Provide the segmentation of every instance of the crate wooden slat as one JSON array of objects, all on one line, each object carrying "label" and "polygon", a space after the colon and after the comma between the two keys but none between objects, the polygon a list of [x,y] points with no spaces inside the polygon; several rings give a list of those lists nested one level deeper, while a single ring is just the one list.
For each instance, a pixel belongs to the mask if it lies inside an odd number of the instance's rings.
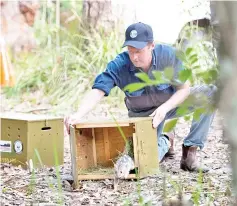
[{"label": "crate wooden slat", "polygon": [[[150,129],[151,123],[152,122],[146,121],[140,121],[142,122],[137,122],[135,125],[136,129],[136,133],[138,157],[139,167],[139,172],[141,176],[144,176],[148,174],[152,174],[157,172],[158,156],[158,149],[155,149],[154,144],[158,147],[157,138],[157,134],[156,130],[152,129]],[[149,138],[149,137],[153,137],[154,138]]]},{"label": "crate wooden slat", "polygon": [[[79,175],[78,177],[78,181],[81,180],[97,180],[110,179],[114,179],[115,176],[111,174],[112,175],[104,175],[100,174],[100,175],[89,174],[87,175]],[[137,178],[135,174],[129,174],[128,178],[126,179],[135,179]]]},{"label": "crate wooden slat", "polygon": [[150,117],[144,117],[140,118],[132,118],[120,119],[115,121],[111,119],[87,120],[81,121],[78,125],[77,123],[76,128],[91,128],[106,127],[129,126],[130,123],[133,123],[140,122],[142,118],[144,120],[142,121],[151,120],[153,119]]},{"label": "crate wooden slat", "polygon": [[95,131],[93,127],[92,130],[92,138],[93,152],[94,165],[97,166],[97,161],[96,146],[95,135],[94,131]]},{"label": "crate wooden slat", "polygon": [[78,188],[79,185],[78,180],[78,174],[77,157],[77,147],[75,146],[76,144],[76,131],[73,126],[70,126],[70,147],[71,159],[72,169],[73,183],[74,185],[73,186],[74,188]]}]

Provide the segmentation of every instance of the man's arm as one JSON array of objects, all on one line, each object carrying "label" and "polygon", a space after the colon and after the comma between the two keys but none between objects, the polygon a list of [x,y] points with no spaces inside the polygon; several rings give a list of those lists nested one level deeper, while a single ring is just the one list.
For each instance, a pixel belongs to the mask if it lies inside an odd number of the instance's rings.
[{"label": "man's arm", "polygon": [[68,134],[69,132],[69,125],[74,125],[79,123],[81,119],[82,118],[94,108],[101,100],[104,97],[105,93],[104,91],[97,89],[92,89],[83,99],[79,107],[77,112],[74,114],[70,116],[65,119],[65,124]]},{"label": "man's arm", "polygon": [[156,128],[164,119],[167,113],[171,110],[175,108],[185,100],[189,96],[190,92],[190,83],[188,80],[187,82],[180,86],[178,86],[176,87],[177,91],[171,96],[169,100],[168,100],[156,109],[150,116],[154,117],[153,118],[153,127]]},{"label": "man's arm", "polygon": [[75,113],[75,116],[79,118],[81,118],[83,117],[89,112],[101,101],[105,94],[105,92],[101,90],[97,89],[92,89],[84,98],[81,103],[78,109],[77,113]]},{"label": "man's arm", "polygon": [[189,96],[190,92],[190,82],[188,81],[183,84],[184,85],[178,86],[176,87],[177,91],[170,97],[171,98],[159,107],[162,107],[166,112],[166,113],[175,108],[180,104],[185,101],[188,96]]}]

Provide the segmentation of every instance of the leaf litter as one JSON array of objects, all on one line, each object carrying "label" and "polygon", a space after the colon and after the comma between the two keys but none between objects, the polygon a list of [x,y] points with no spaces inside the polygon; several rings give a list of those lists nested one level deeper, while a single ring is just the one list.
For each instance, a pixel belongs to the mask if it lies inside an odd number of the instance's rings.
[{"label": "leaf litter", "polygon": [[[200,190],[199,205],[230,205],[232,200],[232,195],[231,180],[232,172],[229,154],[230,150],[226,140],[223,139],[222,118],[217,112],[209,133],[208,138],[203,151],[198,151],[198,157],[211,169],[209,173],[203,175],[201,183],[199,179],[200,174],[187,172],[180,169],[179,164],[181,157],[181,147],[183,139],[189,132],[190,122],[186,122],[183,118],[179,120],[175,130],[176,135],[175,140],[175,159],[164,161],[160,166],[159,173],[140,180],[123,180],[119,182],[117,192],[112,188],[113,180],[87,181],[81,181],[78,189],[73,190],[70,182],[61,178],[62,192],[59,191],[56,173],[56,168],[45,168],[36,170],[34,175],[27,170],[4,163],[0,164],[1,186],[0,196],[2,205],[96,205],[165,205],[163,201],[170,202],[174,199],[178,201],[178,196],[180,191],[184,197],[189,200]],[[61,177],[71,175],[71,163],[69,138],[65,135],[64,164],[60,166],[60,173]],[[89,114],[87,118],[96,117],[100,117],[101,111],[103,111],[103,118],[110,114],[105,112],[110,106],[101,104]],[[126,111],[120,108],[112,108],[110,109],[117,118],[126,116]],[[7,110],[13,109],[8,106]],[[166,180],[164,185],[164,175]]]}]

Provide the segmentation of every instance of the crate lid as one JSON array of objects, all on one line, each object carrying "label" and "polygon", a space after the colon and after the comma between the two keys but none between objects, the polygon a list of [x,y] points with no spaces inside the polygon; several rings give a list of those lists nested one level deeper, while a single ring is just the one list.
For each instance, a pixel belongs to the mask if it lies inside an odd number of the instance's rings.
[{"label": "crate lid", "polygon": [[32,114],[9,112],[5,112],[7,113],[1,113],[0,116],[1,119],[10,119],[15,120],[32,121],[41,121],[50,120],[63,119],[62,117],[58,117],[50,115],[40,115]]},{"label": "crate lid", "polygon": [[138,122],[143,121],[152,120],[152,117],[136,117],[132,118],[126,117],[128,118],[117,119],[117,117],[114,121],[114,119],[99,119],[87,120],[79,121],[81,122],[76,125],[76,128],[88,128],[105,127],[115,127],[119,125],[120,126],[129,126],[129,124]]}]

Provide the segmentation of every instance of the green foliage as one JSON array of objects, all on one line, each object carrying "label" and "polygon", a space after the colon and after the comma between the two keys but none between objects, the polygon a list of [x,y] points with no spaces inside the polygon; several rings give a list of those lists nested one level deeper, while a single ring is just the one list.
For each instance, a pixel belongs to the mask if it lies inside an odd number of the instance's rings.
[{"label": "green foliage", "polygon": [[[219,197],[223,197],[227,196],[228,198],[231,194],[231,191],[228,185],[227,186],[226,191],[216,191],[220,189],[220,188],[213,186],[216,185],[212,183],[210,178],[206,178],[202,171],[198,171],[200,172],[197,174],[193,184],[192,183],[184,182],[179,178],[175,180],[172,179],[172,176],[165,174],[163,174],[164,178],[163,191],[163,201],[164,205],[201,205],[199,204],[206,205],[213,205],[213,202]],[[172,187],[166,187],[169,183]],[[175,192],[177,195],[176,199],[175,197]],[[191,198],[188,196],[191,195]],[[189,181],[189,179],[186,180]]]},{"label": "green foliage", "polygon": [[[107,63],[113,59],[121,51],[122,39],[119,33],[116,29],[110,32],[102,29],[88,31],[81,21],[78,5],[76,8],[70,7],[73,2],[67,1],[60,5],[65,9],[69,6],[72,10],[67,10],[69,17],[74,17],[66,24],[62,24],[59,28],[55,23],[55,6],[49,6],[43,1],[42,13],[37,18],[34,26],[35,34],[38,46],[33,52],[17,56],[14,60],[14,67],[16,71],[16,86],[12,88],[4,88],[4,92],[6,93],[8,98],[16,97],[26,93],[31,93],[40,89],[51,105],[55,105],[59,108],[67,108],[73,106],[76,108],[85,92],[91,87],[96,76],[98,74],[106,68]],[[115,96],[122,94],[116,90],[111,94]],[[58,36],[60,41],[58,46],[57,38]]]},{"label": "green foliage", "polygon": [[152,81],[146,73],[142,72],[141,73],[137,73],[134,75],[138,77],[138,78],[144,82],[149,83],[147,84],[152,83]]},{"label": "green foliage", "polygon": [[181,82],[185,82],[189,79],[191,78],[192,72],[191,70],[182,70],[179,72],[179,76],[178,77]]},{"label": "green foliage", "polygon": [[[54,188],[54,187],[48,176],[46,176],[46,180],[48,184],[49,188],[51,188],[55,193],[58,192],[58,204],[62,205],[64,200],[63,199],[62,190],[61,175],[60,177],[59,167],[58,156],[57,149],[54,145],[53,151],[54,150],[55,167],[56,169],[57,185],[58,183],[57,188]],[[35,154],[39,163],[40,163],[41,168],[45,167],[44,166],[44,165],[41,158],[39,153],[37,149],[35,149]],[[31,174],[35,174],[34,171],[34,167],[33,169],[33,173]]]},{"label": "green foliage", "polygon": [[144,83],[135,83],[127,85],[124,89],[124,91],[133,92],[141,89],[149,85],[150,84]]},{"label": "green foliage", "polygon": [[164,72],[164,78],[166,78],[168,80],[172,80],[174,73],[174,69],[171,67],[169,67],[165,69]]},{"label": "green foliage", "polygon": [[178,120],[179,119],[173,119],[165,123],[165,125],[163,131],[164,132],[166,133],[172,131],[176,125]]},{"label": "green foliage", "polygon": [[32,174],[30,177],[30,183],[27,189],[27,195],[32,195],[33,194],[36,187],[35,172],[33,169]]},{"label": "green foliage", "polygon": [[124,87],[123,91],[133,92],[148,86],[152,86],[160,84],[168,83],[172,83],[171,82],[173,78],[173,69],[168,67],[163,71],[153,71],[152,73],[154,77],[154,79],[149,78],[149,76],[144,72],[136,73],[136,75],[140,80],[142,82],[132,83]]},{"label": "green foliage", "polygon": [[[180,31],[180,41],[176,43],[176,47],[179,51],[177,55],[184,63],[184,68],[192,70],[192,78],[190,78],[191,82],[196,84],[205,83],[215,83],[218,77],[218,73],[219,73],[217,57],[213,47],[211,43],[212,37],[212,30],[207,28],[201,28],[195,25],[187,25]],[[216,78],[212,78],[208,80],[204,75],[209,76],[208,71],[213,69],[217,73]]]},{"label": "green foliage", "polygon": [[208,112],[206,110],[208,109],[204,108],[200,107],[202,108],[198,108],[194,111],[193,115],[193,119],[196,121],[198,121],[200,118],[201,114]]},{"label": "green foliage", "polygon": [[201,194],[203,190],[203,175],[202,171],[200,171],[198,177],[197,181],[197,185],[193,193],[192,194],[192,199],[195,205],[200,205],[200,202]]},{"label": "green foliage", "polygon": [[56,169],[57,184],[58,190],[58,199],[59,197],[58,202],[59,204],[63,204],[63,200],[64,202],[63,198],[62,189],[61,178],[59,169],[59,165],[58,154],[56,146],[54,144],[54,154]]},{"label": "green foliage", "polygon": [[151,201],[146,201],[144,197],[142,196],[141,191],[142,188],[140,179],[138,179],[137,184],[137,189],[138,201],[138,205],[141,206],[148,206],[152,205]]},{"label": "green foliage", "polygon": [[177,110],[176,113],[178,116],[181,116],[188,113],[189,109],[188,111],[188,106],[185,104],[181,104]]},{"label": "green foliage", "polygon": [[152,73],[155,78],[156,84],[157,82],[160,83],[165,83],[163,75],[163,73],[159,71],[152,71]]},{"label": "green foliage", "polygon": [[200,58],[200,54],[198,54],[198,50],[195,50],[195,48],[188,47],[185,51],[179,51],[178,50],[177,55],[182,62],[183,62],[184,70],[179,73],[179,79],[182,81],[188,80],[193,84],[207,83],[205,84],[215,83],[218,77],[218,69],[217,65],[213,65],[209,64],[210,67],[205,69],[201,62],[204,61]]}]

